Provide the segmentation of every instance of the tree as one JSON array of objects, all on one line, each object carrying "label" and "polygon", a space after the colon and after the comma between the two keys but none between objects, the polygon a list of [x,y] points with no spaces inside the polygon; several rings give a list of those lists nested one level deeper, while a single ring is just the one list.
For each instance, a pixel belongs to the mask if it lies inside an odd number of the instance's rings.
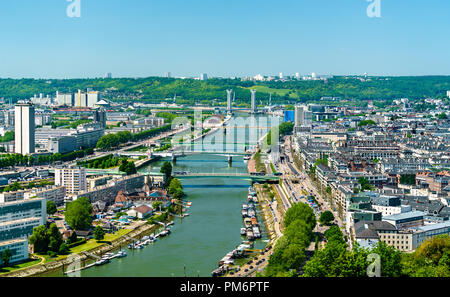
[{"label": "tree", "polygon": [[135,166],[134,162],[129,162],[125,159],[121,161],[121,164],[119,168],[119,171],[125,172],[128,175],[136,174],[137,172],[137,170]]},{"label": "tree", "polygon": [[70,253],[70,249],[66,243],[62,243],[60,246],[58,253],[58,254],[62,255],[66,255]]},{"label": "tree", "polygon": [[59,230],[55,223],[51,224],[48,230],[47,231],[47,237],[49,242],[48,249],[54,252],[58,252],[62,243],[63,243],[63,239],[61,234],[59,231]]},{"label": "tree", "polygon": [[76,200],[67,204],[65,216],[67,223],[75,230],[85,230],[90,228],[92,223],[91,212],[92,214],[92,206],[87,197],[81,197]]},{"label": "tree", "polygon": [[446,234],[444,235],[437,236],[428,239],[419,246],[413,254],[405,253],[401,254],[402,275],[413,277],[450,277],[450,237]]},{"label": "tree", "polygon": [[322,212],[319,219],[320,223],[324,225],[328,225],[334,220],[334,216],[332,212],[327,210],[327,211]]},{"label": "tree", "polygon": [[448,119],[448,117],[446,113],[444,112],[443,112],[439,114],[438,117],[439,120],[444,120]]},{"label": "tree", "polygon": [[12,256],[12,254],[9,248],[6,248],[1,254],[2,265],[5,267],[9,266],[10,260]]},{"label": "tree", "polygon": [[384,241],[379,241],[377,245],[371,252],[376,254],[380,256],[381,264],[381,277],[400,277],[402,273],[401,258],[402,253],[391,246],[388,246]]},{"label": "tree", "polygon": [[49,241],[47,234],[47,229],[45,225],[40,225],[42,226],[36,227],[34,228],[32,234],[29,239],[30,244],[32,244],[35,253],[46,253],[48,249]]},{"label": "tree", "polygon": [[94,239],[96,239],[98,241],[103,240],[105,235],[105,232],[101,226],[96,226],[94,230]]},{"label": "tree", "polygon": [[287,210],[284,221],[284,224],[285,228],[288,228],[289,224],[298,219],[302,220],[310,226],[311,230],[314,229],[314,228],[316,224],[316,220],[314,212],[309,206],[303,203],[295,203],[291,208]]},{"label": "tree", "polygon": [[165,161],[162,166],[160,170],[160,172],[164,174],[165,176],[166,181],[170,179],[172,172],[172,166],[170,162],[166,161]]},{"label": "tree", "polygon": [[368,191],[374,190],[374,188],[370,183],[368,179],[364,177],[359,177],[358,180],[358,182],[361,186],[361,191],[370,190]]},{"label": "tree", "polygon": [[309,246],[313,233],[310,225],[309,225],[305,222],[302,220],[298,219],[289,224],[284,233],[290,244],[298,244],[304,246]]},{"label": "tree", "polygon": [[57,208],[55,203],[53,201],[49,200],[48,199],[46,206],[47,210],[47,214],[52,215],[56,213],[57,212]]},{"label": "tree", "polygon": [[76,232],[73,231],[66,241],[67,244],[71,244],[77,242],[78,239],[77,236]]},{"label": "tree", "polygon": [[156,210],[160,208],[161,206],[162,208],[163,203],[160,201],[155,201],[154,203],[153,201],[152,207],[155,211]]}]

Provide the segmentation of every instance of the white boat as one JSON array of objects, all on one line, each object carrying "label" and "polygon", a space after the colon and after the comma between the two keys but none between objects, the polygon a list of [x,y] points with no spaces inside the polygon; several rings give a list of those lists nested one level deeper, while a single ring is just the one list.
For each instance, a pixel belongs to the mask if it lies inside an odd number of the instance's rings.
[{"label": "white boat", "polygon": [[117,259],[118,258],[126,257],[127,256],[126,252],[122,251],[119,251],[116,255]]},{"label": "white boat", "polygon": [[109,260],[111,259],[116,255],[113,253],[107,253],[105,254],[100,258],[104,260]]},{"label": "white boat", "polygon": [[108,259],[103,259],[103,258],[95,262],[96,267],[97,266],[105,264],[111,261]]},{"label": "white boat", "polygon": [[241,228],[240,232],[241,234],[241,235],[245,236],[246,234],[246,229],[245,228]]},{"label": "white boat", "polygon": [[144,241],[148,240],[149,238],[149,236],[145,236],[141,239]]}]

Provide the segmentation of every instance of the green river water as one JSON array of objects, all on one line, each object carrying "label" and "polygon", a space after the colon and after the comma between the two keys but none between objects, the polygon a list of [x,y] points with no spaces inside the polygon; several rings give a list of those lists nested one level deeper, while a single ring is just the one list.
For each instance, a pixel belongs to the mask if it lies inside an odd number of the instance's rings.
[{"label": "green river water", "polygon": [[[240,228],[244,226],[241,214],[241,205],[246,202],[250,181],[241,179],[229,178],[198,178],[196,179],[181,179],[188,201],[192,201],[192,206],[186,210],[190,215],[185,218],[175,218],[170,235],[160,239],[140,250],[132,250],[126,249],[128,256],[120,259],[114,259],[109,263],[102,266],[97,266],[81,271],[81,277],[131,277],[196,276],[211,276],[211,271],[218,267],[218,261],[240,244],[245,238],[240,236]],[[231,166],[227,165],[227,155],[220,155],[198,154],[179,158],[174,165],[173,171],[246,173],[247,165],[242,156],[235,155]],[[249,143],[248,129],[237,129],[237,139],[247,139],[241,143],[236,145],[229,152],[243,152],[245,143]],[[267,238],[261,217],[259,217],[263,238],[255,242],[255,248],[265,247]],[[160,160],[143,169],[158,172],[164,160]],[[216,146],[213,139],[223,132],[219,131],[206,137],[206,143]],[[61,270],[45,276],[62,276]],[[259,137],[268,131],[262,130],[257,133]],[[202,148],[206,151],[212,149],[207,145]]]}]

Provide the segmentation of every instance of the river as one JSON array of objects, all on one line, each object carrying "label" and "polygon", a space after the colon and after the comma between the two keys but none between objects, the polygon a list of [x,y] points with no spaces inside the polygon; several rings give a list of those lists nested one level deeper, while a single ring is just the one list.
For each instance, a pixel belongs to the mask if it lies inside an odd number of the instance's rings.
[{"label": "river", "polygon": [[[245,203],[250,184],[248,180],[232,178],[210,178],[181,179],[188,201],[192,201],[192,206],[186,210],[190,215],[184,219],[176,218],[172,227],[172,232],[169,236],[162,238],[140,250],[127,250],[128,256],[124,258],[114,259],[108,264],[101,266],[97,266],[81,271],[81,277],[131,277],[196,276],[211,276],[211,271],[217,268],[218,261],[222,259],[226,254],[238,246],[245,238],[240,236],[240,229],[243,225],[243,220],[241,214],[241,205]],[[242,173],[246,173],[247,165],[242,156],[234,155],[231,167],[228,163],[226,155],[197,154],[178,158],[174,166],[173,171]],[[252,143],[247,129],[238,128],[236,145],[226,151],[235,152],[242,152],[245,146]],[[202,147],[206,151],[212,150],[209,145],[216,146],[215,139],[220,139],[223,132],[220,130],[204,138],[207,145]],[[262,218],[258,217],[262,227],[263,238],[255,241],[255,248],[261,248],[266,245],[267,235],[264,229]],[[157,172],[165,160],[158,160],[142,170]],[[62,276],[61,272],[55,272],[47,276]],[[268,131],[263,129],[257,133],[258,137]],[[240,143],[239,139],[247,139]]]}]

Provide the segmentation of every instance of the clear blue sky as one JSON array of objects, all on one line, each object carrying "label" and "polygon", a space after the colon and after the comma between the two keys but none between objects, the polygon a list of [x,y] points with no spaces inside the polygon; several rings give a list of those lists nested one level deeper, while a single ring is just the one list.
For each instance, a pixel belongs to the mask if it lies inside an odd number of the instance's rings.
[{"label": "clear blue sky", "polygon": [[100,77],[110,71],[114,77],[160,76],[169,71],[175,76],[197,76],[204,71],[210,76],[240,76],[262,74],[307,74],[313,72],[320,74],[362,74],[366,72],[370,75],[450,75],[450,0],[381,0],[381,18],[370,18],[365,14],[369,3],[364,0],[81,0],[81,18],[68,18],[66,8],[70,3],[65,0],[0,0],[0,77],[70,78],[77,77]]}]

